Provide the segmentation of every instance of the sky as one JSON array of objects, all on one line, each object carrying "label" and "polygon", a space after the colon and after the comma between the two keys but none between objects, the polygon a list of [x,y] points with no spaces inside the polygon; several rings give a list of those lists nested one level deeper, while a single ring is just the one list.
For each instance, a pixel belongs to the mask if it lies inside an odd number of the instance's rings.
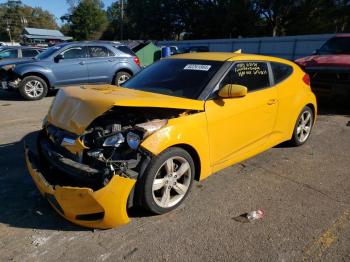
[{"label": "sky", "polygon": [[[66,14],[69,7],[66,2],[65,0],[22,0],[22,3],[29,6],[36,7],[40,7],[43,9],[48,11],[56,16],[56,21],[60,26],[61,22],[60,17],[65,14]],[[111,5],[114,0],[103,0],[105,7],[105,8]],[[6,0],[0,0],[0,3],[5,3],[8,1]]]}]

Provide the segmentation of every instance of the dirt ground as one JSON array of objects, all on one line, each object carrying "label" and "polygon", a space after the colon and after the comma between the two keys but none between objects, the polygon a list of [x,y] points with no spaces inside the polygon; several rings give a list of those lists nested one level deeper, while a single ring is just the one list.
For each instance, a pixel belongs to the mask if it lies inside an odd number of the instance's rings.
[{"label": "dirt ground", "polygon": [[[31,144],[35,142],[33,132],[40,129],[42,120],[53,98],[49,97],[41,101],[31,102],[22,101],[18,95],[0,92],[0,261],[121,261],[126,260],[135,261],[294,261],[350,261],[350,100],[345,101],[341,106],[336,100],[329,100],[321,108],[317,123],[307,144],[298,148],[279,146],[251,159],[224,170],[200,183],[196,182],[190,195],[185,204],[173,212],[160,216],[135,215],[130,224],[111,230],[89,230],[71,224],[59,216],[39,194],[25,168],[23,156],[23,140],[25,139]],[[259,208],[266,210],[264,219],[251,223],[239,223],[233,219],[241,214]]]}]

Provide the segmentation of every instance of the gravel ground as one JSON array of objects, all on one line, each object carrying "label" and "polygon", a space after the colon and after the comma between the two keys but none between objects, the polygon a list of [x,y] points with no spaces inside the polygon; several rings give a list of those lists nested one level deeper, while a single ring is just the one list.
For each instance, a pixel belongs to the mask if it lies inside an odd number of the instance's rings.
[{"label": "gravel ground", "polygon": [[[0,261],[121,261],[125,260],[136,261],[249,261],[253,260],[266,261],[350,261],[350,107],[347,100],[340,106],[337,100],[329,100],[326,104],[321,106],[320,114],[309,142],[302,147],[294,148],[283,146],[276,147],[248,160],[220,172],[201,182],[196,182],[190,195],[185,204],[173,212],[160,216],[149,216],[141,214],[135,214],[130,224],[115,229],[100,231],[92,231],[71,224],[60,217],[39,194],[24,166],[23,151],[23,139],[30,144],[34,143],[35,131],[40,130],[41,122],[52,100],[51,96],[41,101],[31,102],[22,101],[17,95],[0,92]],[[241,214],[259,208],[266,210],[264,219],[251,223],[239,223],[233,219]]]}]

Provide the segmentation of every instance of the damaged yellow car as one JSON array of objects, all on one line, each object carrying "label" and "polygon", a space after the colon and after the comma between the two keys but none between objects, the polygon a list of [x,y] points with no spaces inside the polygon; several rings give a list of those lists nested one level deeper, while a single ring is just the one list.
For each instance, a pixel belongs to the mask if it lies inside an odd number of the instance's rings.
[{"label": "damaged yellow car", "polygon": [[311,90],[308,76],[293,62],[277,58],[245,54],[223,53],[193,53],[174,56],[160,61],[148,67],[120,87],[106,85],[67,87],[59,91],[50,109],[38,138],[38,150],[36,155],[26,147],[26,160],[28,169],[39,190],[48,200],[57,212],[72,222],[84,226],[96,228],[111,228],[129,222],[127,207],[133,205],[143,207],[157,214],[167,213],[181,204],[189,193],[193,180],[201,180],[222,169],[259,153],[285,141],[298,145],[304,144],[310,135],[317,111],[316,99]]}]

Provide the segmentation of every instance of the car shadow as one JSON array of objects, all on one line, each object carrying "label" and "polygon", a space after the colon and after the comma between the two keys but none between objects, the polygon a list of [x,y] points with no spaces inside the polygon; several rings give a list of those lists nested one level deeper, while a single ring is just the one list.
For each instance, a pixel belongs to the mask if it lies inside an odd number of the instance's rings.
[{"label": "car shadow", "polygon": [[27,135],[20,141],[13,143],[0,145],[0,197],[1,201],[0,210],[0,223],[8,225],[12,227],[36,229],[46,229],[68,231],[84,231],[89,230],[82,227],[77,226],[60,217],[49,204],[40,194],[26,169],[23,150],[24,146],[24,141],[33,148],[36,140],[37,132],[34,132]]},{"label": "car shadow", "polygon": [[[14,143],[4,144],[0,145],[0,198],[1,202],[0,209],[0,223],[8,225],[12,227],[36,229],[46,229],[66,231],[87,231],[92,230],[75,225],[61,217],[50,205],[46,199],[40,194],[26,168],[24,156],[24,143],[34,150],[38,131],[28,134],[19,141]],[[133,207],[128,210],[128,214],[131,218],[140,217],[148,217],[154,215],[147,211],[138,207]]]},{"label": "car shadow", "polygon": [[341,115],[345,116],[350,117],[350,94],[348,95],[331,95],[327,96],[323,95],[318,95],[316,92],[318,107],[318,114],[321,115]]}]

